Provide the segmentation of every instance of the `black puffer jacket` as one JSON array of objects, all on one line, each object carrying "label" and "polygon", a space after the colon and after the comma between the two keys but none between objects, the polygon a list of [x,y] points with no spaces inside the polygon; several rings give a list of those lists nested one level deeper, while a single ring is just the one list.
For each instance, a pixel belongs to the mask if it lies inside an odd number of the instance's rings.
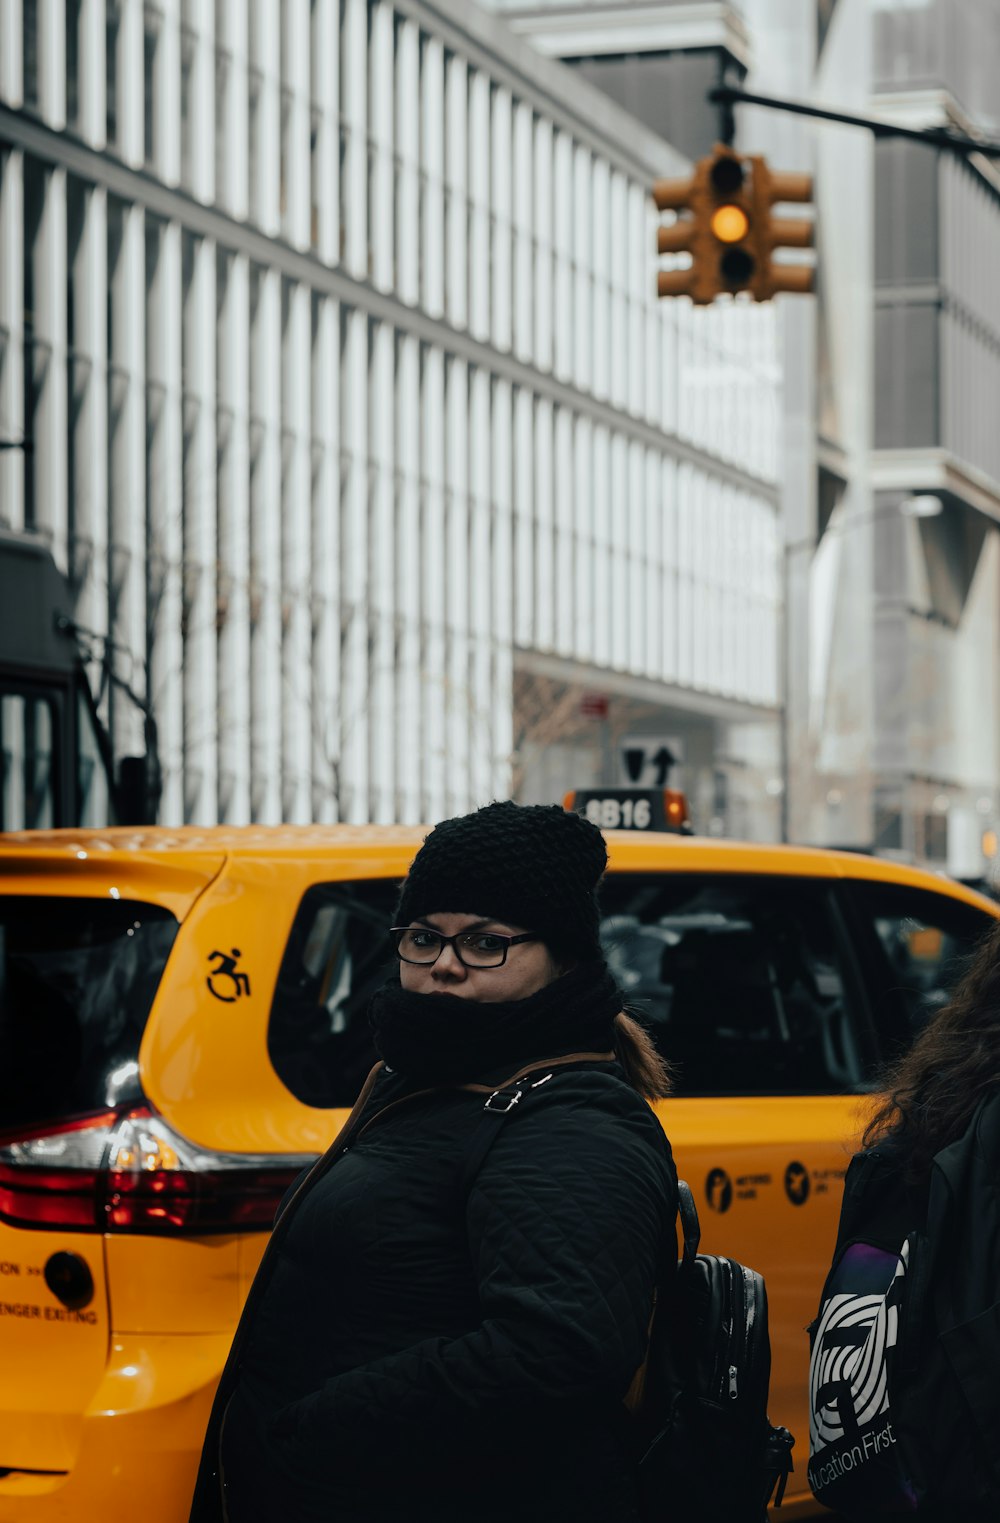
[{"label": "black puffer jacket", "polygon": [[482,1116],[483,1096],[454,1089],[416,1095],[391,1073],[380,1075],[349,1149],[301,1190],[277,1228],[242,1323],[208,1434],[191,1523],[217,1523],[224,1516],[216,1468],[221,1445],[229,1523],[433,1523],[559,1523],[634,1523],[636,1516],[624,1395],[644,1356],[654,1283],[661,1271],[676,1209],[676,1175],[662,1128],[615,1063],[559,1068],[507,1116],[466,1195],[461,1190],[463,1165]]}]

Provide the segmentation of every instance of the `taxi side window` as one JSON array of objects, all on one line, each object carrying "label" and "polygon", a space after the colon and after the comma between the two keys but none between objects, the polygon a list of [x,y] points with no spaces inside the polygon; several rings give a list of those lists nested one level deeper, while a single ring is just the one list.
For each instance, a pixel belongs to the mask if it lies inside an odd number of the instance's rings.
[{"label": "taxi side window", "polygon": [[602,888],[602,937],[609,962],[628,1000],[648,1022],[660,1051],[674,1066],[676,1092],[682,1095],[729,1095],[851,1092],[869,1088],[876,1054],[852,981],[831,888],[822,881],[727,875],[615,875],[609,875]]},{"label": "taxi side window", "polygon": [[291,931],[275,989],[268,1027],[268,1051],[275,1071],[291,1092],[306,1105],[328,1108],[352,1105],[375,1058],[367,1018],[369,997],[396,965],[387,932],[399,885],[389,879],[364,882],[314,885],[303,897]]},{"label": "taxi side window", "polygon": [[885,1056],[891,1060],[949,1000],[979,939],[994,922],[987,912],[933,891],[875,882],[854,882],[846,887],[857,919],[866,967],[866,982]]}]

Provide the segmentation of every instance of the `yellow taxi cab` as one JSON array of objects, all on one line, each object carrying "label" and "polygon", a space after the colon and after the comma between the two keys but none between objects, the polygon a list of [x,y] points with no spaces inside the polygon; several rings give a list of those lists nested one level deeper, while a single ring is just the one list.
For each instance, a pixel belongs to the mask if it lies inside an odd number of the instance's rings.
[{"label": "yellow taxi cab", "polygon": [[[0,1523],[75,1523],[136,1513],[147,1523],[184,1523],[212,1394],[277,1204],[300,1168],[329,1144],[373,1061],[365,1005],[390,963],[387,930],[399,884],[425,832],[415,828],[337,826],[30,833],[0,839]],[[993,902],[949,880],[866,857],[816,850],[745,845],[633,828],[609,831],[610,869],[602,892],[604,941],[612,968],[676,1068],[677,1094],[658,1109],[701,1210],[705,1247],[744,1260],[767,1275],[773,1355],[771,1416],[798,1436],[785,1517],[813,1510],[806,1487],[806,1337],[834,1240],[842,1177],[859,1127],[858,1100],[875,1086],[880,1067],[947,997],[969,949],[999,910]]]}]

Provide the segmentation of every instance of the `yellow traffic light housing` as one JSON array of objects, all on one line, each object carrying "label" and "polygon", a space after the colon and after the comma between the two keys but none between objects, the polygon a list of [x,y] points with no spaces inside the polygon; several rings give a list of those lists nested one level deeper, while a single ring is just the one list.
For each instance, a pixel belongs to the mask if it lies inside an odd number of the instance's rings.
[{"label": "yellow traffic light housing", "polygon": [[755,300],[766,301],[781,292],[808,294],[814,290],[814,265],[777,263],[772,256],[781,248],[813,248],[815,227],[812,219],[774,216],[774,206],[783,203],[810,203],[813,196],[813,179],[808,173],[772,171],[762,156],[753,160],[753,193],[759,232],[760,254],[760,270],[754,293]]},{"label": "yellow traffic light housing", "polygon": [[690,295],[696,301],[703,302],[713,297],[704,293],[699,282],[704,278],[699,268],[699,252],[706,235],[706,161],[699,161],[690,177],[657,181],[653,187],[653,197],[658,210],[674,210],[678,215],[672,224],[659,227],[657,245],[659,254],[689,253],[692,261],[686,268],[658,272],[657,288],[659,297]]},{"label": "yellow traffic light housing", "polygon": [[784,247],[811,247],[814,227],[809,219],[774,218],[773,207],[780,202],[811,200],[812,182],[809,175],[770,171],[763,157],[745,157],[719,143],[711,154],[697,162],[690,177],[655,182],[652,193],[658,209],[676,211],[676,221],[657,229],[659,254],[690,254],[690,263],[682,268],[658,272],[658,296],[688,295],[696,305],[709,305],[719,294],[745,292],[757,301],[768,301],[779,291],[806,292],[813,290],[813,268],[773,262],[774,250]]},{"label": "yellow traffic light housing", "polygon": [[663,296],[688,295],[698,305],[707,305],[723,292],[735,293],[748,288],[758,266],[753,244],[755,209],[745,160],[730,148],[717,144],[712,154],[697,162],[690,178],[656,182],[652,190],[657,209],[677,212],[676,222],[658,229],[659,254],[690,253],[691,261],[687,267],[658,273],[658,295]]},{"label": "yellow traffic light housing", "polygon": [[708,229],[710,237],[703,257],[708,267],[708,278],[714,288],[713,295],[725,292],[732,294],[748,289],[757,269],[755,242],[755,209],[751,195],[746,163],[735,151],[717,144],[707,162],[708,210]]}]

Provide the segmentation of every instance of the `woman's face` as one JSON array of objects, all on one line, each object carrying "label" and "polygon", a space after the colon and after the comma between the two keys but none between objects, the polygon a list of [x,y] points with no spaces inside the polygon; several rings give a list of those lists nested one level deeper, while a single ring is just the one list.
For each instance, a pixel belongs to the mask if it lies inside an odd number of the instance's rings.
[{"label": "woman's face", "polygon": [[[529,941],[510,946],[504,964],[488,969],[469,968],[460,961],[451,945],[444,946],[437,961],[430,965],[418,965],[400,961],[401,986],[410,992],[448,994],[482,1003],[503,1002],[527,998],[557,978],[563,971],[542,941]],[[430,914],[412,922],[413,926],[427,927],[449,937],[471,930],[519,936],[531,928],[470,914],[443,912]]]}]

